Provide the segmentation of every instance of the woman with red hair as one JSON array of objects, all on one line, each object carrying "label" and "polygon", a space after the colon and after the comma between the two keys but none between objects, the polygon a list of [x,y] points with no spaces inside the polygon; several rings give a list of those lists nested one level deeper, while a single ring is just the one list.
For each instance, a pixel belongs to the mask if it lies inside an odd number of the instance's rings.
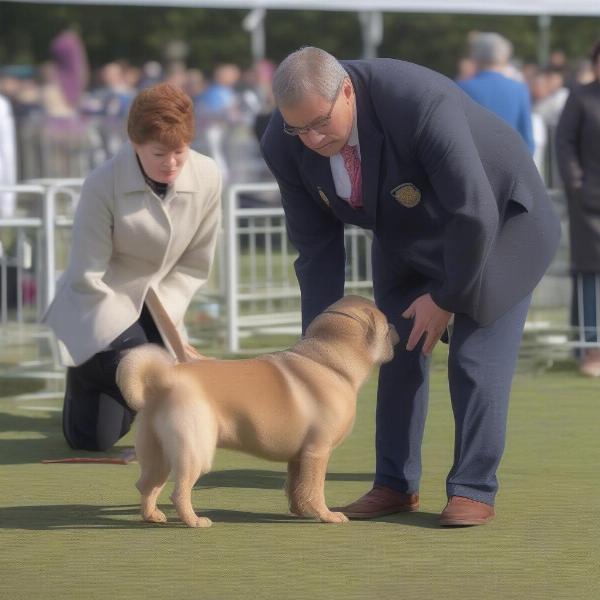
[{"label": "woman with red hair", "polygon": [[[75,216],[69,263],[57,286],[56,295],[45,316],[45,322],[55,331],[67,373],[63,417],[63,433],[70,447],[91,450],[106,450],[129,431],[134,415],[127,406],[115,382],[116,369],[123,350],[148,342],[161,344],[176,354],[166,324],[173,323],[182,341],[187,339],[183,322],[184,315],[195,292],[206,282],[213,261],[220,215],[221,177],[213,160],[190,149],[195,127],[192,101],[183,91],[169,84],[160,84],[141,91],[132,102],[127,123],[129,140],[114,157],[91,173],[85,181]],[[198,355],[186,344],[185,351],[190,356]]]}]

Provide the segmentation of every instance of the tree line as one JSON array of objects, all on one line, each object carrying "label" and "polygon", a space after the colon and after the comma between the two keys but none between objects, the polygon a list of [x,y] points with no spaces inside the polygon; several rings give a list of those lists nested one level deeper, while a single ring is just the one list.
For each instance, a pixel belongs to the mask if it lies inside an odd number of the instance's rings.
[{"label": "tree line", "polygon": [[[249,66],[252,60],[249,34],[241,27],[246,10],[124,6],[56,5],[0,2],[0,66],[10,64],[38,64],[49,59],[49,42],[62,29],[75,28],[84,40],[92,69],[116,59],[126,59],[136,65],[150,60],[165,61],[166,44],[173,39],[184,41],[187,47],[186,65],[209,72],[219,62],[233,62],[243,67]],[[384,39],[378,55],[403,59],[425,65],[453,77],[457,59],[466,52],[468,31],[498,31],[513,42],[516,56],[527,62],[537,62],[538,24],[536,17],[520,16],[412,14],[386,13],[384,17]],[[362,51],[361,31],[356,13],[321,11],[271,10],[266,15],[266,43],[267,57],[277,62],[289,52],[303,45],[316,45],[324,48],[340,58],[360,58]],[[572,60],[587,56],[593,42],[600,37],[600,18],[580,18],[558,17],[552,20],[550,49],[562,49]]]}]

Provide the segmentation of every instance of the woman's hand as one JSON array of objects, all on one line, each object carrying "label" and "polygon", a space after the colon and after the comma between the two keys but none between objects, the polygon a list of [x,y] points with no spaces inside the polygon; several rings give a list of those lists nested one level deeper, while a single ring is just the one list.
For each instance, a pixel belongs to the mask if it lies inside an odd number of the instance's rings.
[{"label": "woman's hand", "polygon": [[184,344],[185,357],[187,362],[198,360],[212,360],[215,358],[205,356],[199,353],[194,347],[189,344]]},{"label": "woman's hand", "polygon": [[426,334],[425,340],[422,351],[424,355],[429,356],[442,335],[445,331],[452,314],[436,305],[430,294],[426,294],[417,298],[402,315],[405,318],[413,318],[414,322],[406,348],[408,351],[412,351],[419,342],[424,334]]}]

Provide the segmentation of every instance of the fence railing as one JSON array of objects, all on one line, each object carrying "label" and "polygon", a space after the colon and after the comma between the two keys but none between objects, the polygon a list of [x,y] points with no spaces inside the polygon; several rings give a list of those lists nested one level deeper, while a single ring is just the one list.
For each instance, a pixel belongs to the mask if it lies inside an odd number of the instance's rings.
[{"label": "fence railing", "polygon": [[[17,321],[21,321],[23,317],[22,312],[23,298],[27,293],[21,284],[25,273],[34,271],[35,291],[37,309],[35,314],[38,319],[54,297],[56,277],[56,251],[55,230],[56,226],[65,226],[64,218],[57,214],[57,197],[67,198],[68,210],[71,214],[79,196],[79,191],[82,184],[82,179],[41,179],[14,185],[0,185],[0,192],[11,192],[17,194],[17,206],[26,198],[31,216],[6,217],[0,219],[0,231],[13,233],[13,239],[8,239],[9,244],[15,247],[13,253],[2,241],[11,236],[1,236],[2,252],[0,256],[0,267],[6,280],[0,292],[0,304],[7,308],[9,291],[8,278],[8,269],[13,268],[19,283],[13,291],[17,304]],[[33,233],[35,253],[29,244],[28,231]],[[7,321],[7,310],[2,309],[2,323]],[[70,218],[66,217],[66,225],[70,226]]]},{"label": "fence railing", "polygon": [[[240,338],[250,332],[286,332],[300,333],[300,292],[293,269],[296,253],[288,241],[283,209],[280,204],[262,208],[244,208],[241,204],[241,199],[251,194],[270,192],[278,195],[278,186],[274,183],[231,185],[226,198],[225,214],[227,297],[227,348],[229,352],[238,352],[240,348]],[[346,257],[346,288],[353,291],[368,290],[372,287],[371,254],[371,233],[349,225],[345,232]]]},{"label": "fence railing", "polygon": [[[288,239],[276,183],[231,185],[225,194],[223,227],[219,239],[216,266],[209,285],[199,292],[187,319],[193,324],[199,320],[195,312],[205,311],[213,324],[211,335],[220,336],[218,343],[232,353],[242,351],[242,341],[251,337],[254,342],[262,336],[297,335],[300,331],[300,294],[293,267],[296,254]],[[21,210],[28,216],[0,219],[0,322],[5,323],[37,322],[54,295],[56,276],[65,265],[69,242],[73,213],[82,185],[82,179],[40,179],[11,186],[0,186],[0,191],[16,192]],[[539,333],[536,338],[561,349],[597,347],[600,343],[589,339],[589,331],[570,327],[568,313],[571,285],[568,264],[568,232],[564,199],[559,192],[552,192],[552,197],[561,215],[563,238],[559,251],[550,269],[536,290],[527,330]],[[348,226],[345,237],[347,259],[346,272],[347,289],[368,295],[371,291],[371,242],[369,232]],[[22,203],[27,204],[27,211],[22,210]],[[600,340],[600,326],[595,338]]]}]

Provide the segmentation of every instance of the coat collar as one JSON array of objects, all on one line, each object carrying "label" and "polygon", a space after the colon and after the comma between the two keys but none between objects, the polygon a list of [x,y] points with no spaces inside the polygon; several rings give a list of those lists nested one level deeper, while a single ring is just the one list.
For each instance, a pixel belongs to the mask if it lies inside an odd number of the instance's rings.
[{"label": "coat collar", "polygon": [[[115,157],[116,171],[116,184],[117,190],[124,194],[136,192],[146,192],[147,185],[138,163],[134,149],[130,142],[126,142],[121,148]],[[191,156],[188,157],[180,173],[172,186],[169,187],[165,200],[181,192],[193,192],[199,189],[199,183],[191,165]],[[190,148],[190,153],[193,152]]]}]

